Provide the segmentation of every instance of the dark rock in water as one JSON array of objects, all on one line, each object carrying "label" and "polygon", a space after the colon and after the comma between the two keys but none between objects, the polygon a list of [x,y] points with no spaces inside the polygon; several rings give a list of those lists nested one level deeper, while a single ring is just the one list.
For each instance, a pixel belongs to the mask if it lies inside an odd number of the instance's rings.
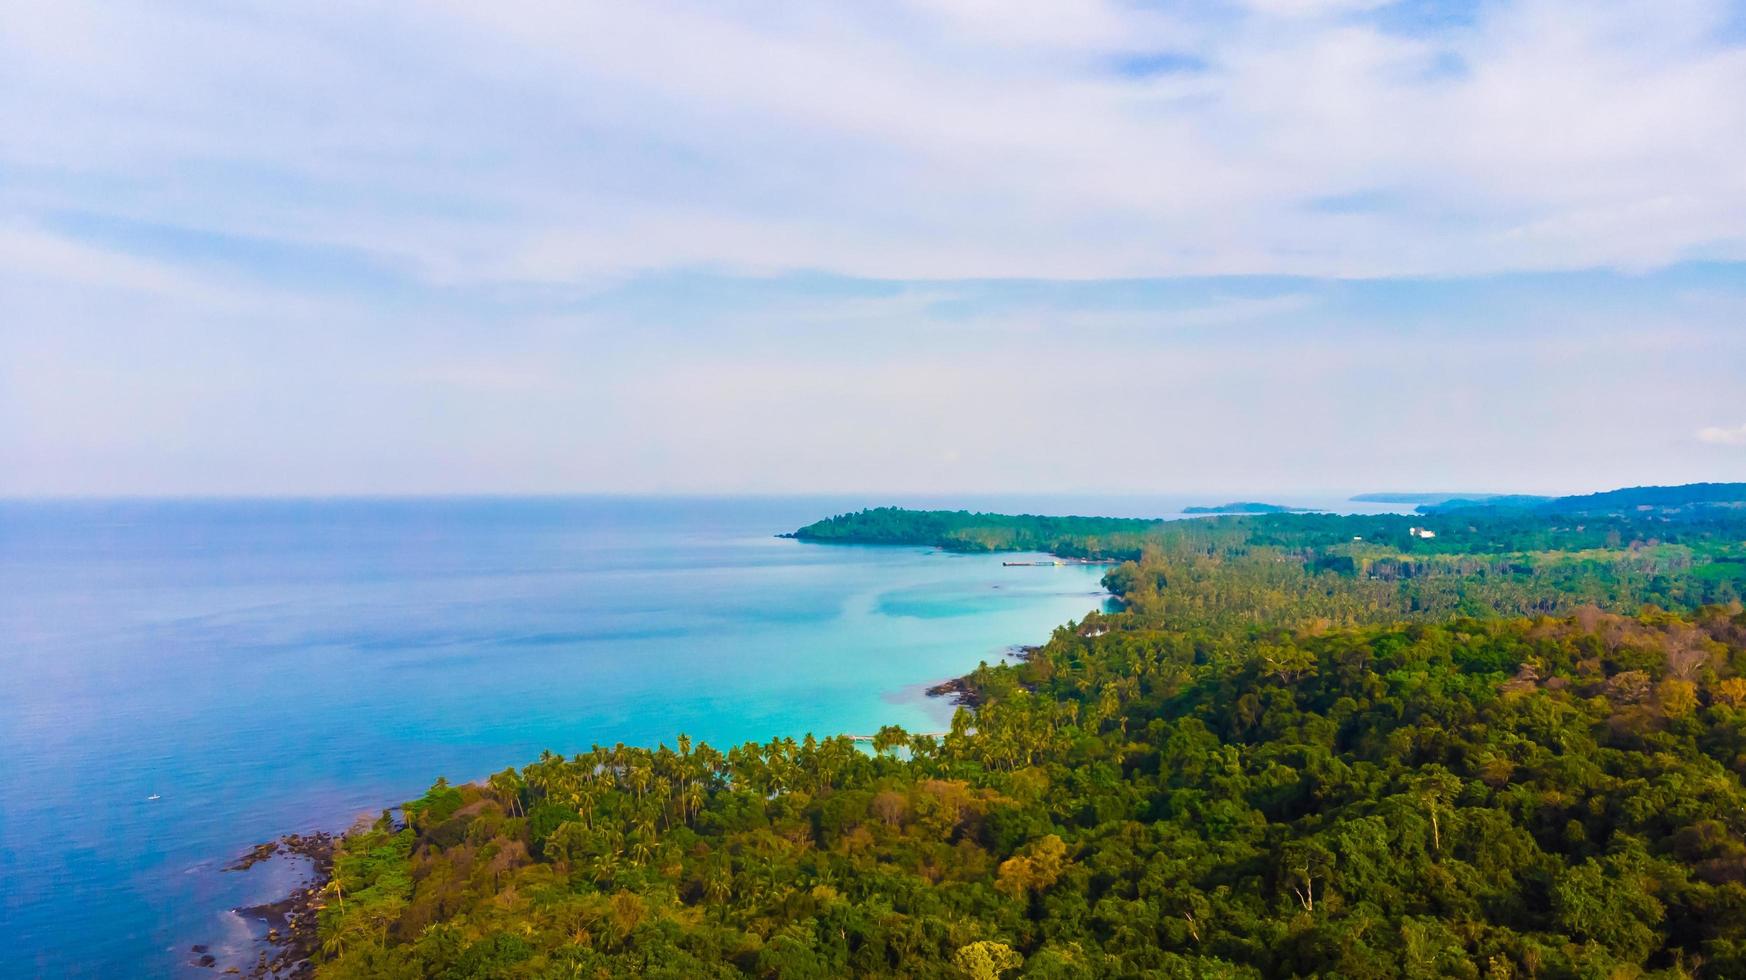
[{"label": "dark rock in water", "polygon": [[191,947],[190,951],[196,954],[203,954],[209,952],[209,946],[204,944],[196,944]]},{"label": "dark rock in water", "polygon": [[272,857],[279,852],[280,841],[272,841],[255,846],[249,853],[245,855],[234,864],[224,869],[226,871],[245,871],[257,864]]},{"label": "dark rock in water", "polygon": [[954,704],[973,708],[979,706],[982,700],[980,694],[962,678],[954,678],[926,689],[926,695],[933,697],[951,697]]},{"label": "dark rock in water", "polygon": [[216,962],[216,957],[209,953],[201,956],[196,963],[197,966],[204,968],[211,968],[215,966]]}]

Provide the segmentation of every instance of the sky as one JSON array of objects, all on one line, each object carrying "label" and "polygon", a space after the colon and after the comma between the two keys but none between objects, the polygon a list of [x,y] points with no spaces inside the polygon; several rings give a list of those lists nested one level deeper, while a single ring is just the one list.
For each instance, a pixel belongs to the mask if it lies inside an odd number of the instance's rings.
[{"label": "sky", "polygon": [[923,492],[1298,493],[1421,489],[1555,492],[1746,477],[1746,0],[1618,2],[962,0],[820,3],[542,0],[260,3],[208,0],[0,1],[0,495]]}]

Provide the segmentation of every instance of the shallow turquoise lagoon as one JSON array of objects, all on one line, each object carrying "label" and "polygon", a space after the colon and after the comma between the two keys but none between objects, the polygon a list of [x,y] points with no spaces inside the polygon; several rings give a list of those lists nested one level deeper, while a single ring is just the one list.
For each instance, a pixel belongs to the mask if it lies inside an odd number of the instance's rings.
[{"label": "shallow turquoise lagoon", "polygon": [[890,722],[925,731],[942,728],[951,708],[920,696],[925,684],[962,673],[1101,605],[1100,568],[1001,566],[1002,556],[954,556],[920,548],[808,545],[772,535],[862,502],[815,499],[721,501],[593,498],[528,500],[0,503],[0,975],[211,976],[188,967],[192,943],[238,948],[239,924],[225,910],[270,898],[287,884],[268,873],[219,871],[250,845],[287,832],[347,826],[354,817],[419,794],[437,774],[461,781],[534,759],[543,748],[567,753],[614,742],[651,745],[681,732],[719,744],[782,735],[864,733]]}]

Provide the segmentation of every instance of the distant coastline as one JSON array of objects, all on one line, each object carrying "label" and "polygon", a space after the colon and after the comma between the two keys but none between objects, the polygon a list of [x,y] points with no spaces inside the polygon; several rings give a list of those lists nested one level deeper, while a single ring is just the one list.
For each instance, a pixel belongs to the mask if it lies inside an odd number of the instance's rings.
[{"label": "distant coastline", "polygon": [[1298,507],[1262,502],[1249,501],[1228,503],[1220,505],[1204,505],[1184,507],[1181,513],[1200,515],[1235,514],[1254,515],[1294,513],[1310,513],[1315,512],[1313,508]]},{"label": "distant coastline", "polygon": [[1505,495],[1496,493],[1430,492],[1373,492],[1355,495],[1348,499],[1354,502],[1425,505],[1441,504],[1453,500],[1481,501],[1498,498]]}]

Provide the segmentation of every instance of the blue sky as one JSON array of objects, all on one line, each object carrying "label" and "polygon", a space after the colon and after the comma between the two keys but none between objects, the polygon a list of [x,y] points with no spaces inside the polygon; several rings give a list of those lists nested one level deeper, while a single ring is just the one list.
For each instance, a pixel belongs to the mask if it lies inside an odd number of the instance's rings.
[{"label": "blue sky", "polygon": [[21,0],[8,6],[0,47],[0,494],[918,491],[1296,492],[1412,488],[1555,491],[1746,476],[1746,3],[1713,0],[1572,3],[1349,0],[1147,3],[1092,0],[779,4],[546,0],[408,5]]}]

